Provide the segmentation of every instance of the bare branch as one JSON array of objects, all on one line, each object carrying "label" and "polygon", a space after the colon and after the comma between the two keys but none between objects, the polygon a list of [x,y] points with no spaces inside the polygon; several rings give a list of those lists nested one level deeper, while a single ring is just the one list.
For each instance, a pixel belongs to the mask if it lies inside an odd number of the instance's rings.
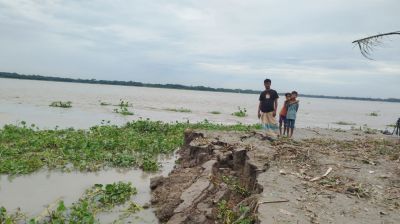
[{"label": "bare branch", "polygon": [[361,53],[364,57],[368,59],[373,60],[370,56],[371,52],[375,49],[374,48],[379,46],[383,44],[382,43],[381,39],[384,37],[391,35],[400,35],[400,31],[394,31],[396,32],[392,32],[375,35],[353,41],[352,43],[358,45],[359,48]]}]

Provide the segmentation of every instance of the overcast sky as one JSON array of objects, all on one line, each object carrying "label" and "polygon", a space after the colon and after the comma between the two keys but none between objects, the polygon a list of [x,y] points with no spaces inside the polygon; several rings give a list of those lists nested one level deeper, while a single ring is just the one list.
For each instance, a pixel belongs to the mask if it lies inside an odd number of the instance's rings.
[{"label": "overcast sky", "polygon": [[215,87],[251,89],[262,90],[264,78],[271,78],[273,88],[280,92],[295,90],[307,94],[372,97],[400,97],[400,35],[384,39],[384,45],[376,49],[372,56],[375,60],[366,60],[351,43],[355,39],[380,33],[400,30],[400,0],[274,0],[228,0],[224,1],[216,0],[178,1],[170,0],[144,1],[123,0],[0,0],[0,71],[78,78],[90,78],[112,80],[129,80],[150,83],[174,83],[188,85],[202,85]]}]

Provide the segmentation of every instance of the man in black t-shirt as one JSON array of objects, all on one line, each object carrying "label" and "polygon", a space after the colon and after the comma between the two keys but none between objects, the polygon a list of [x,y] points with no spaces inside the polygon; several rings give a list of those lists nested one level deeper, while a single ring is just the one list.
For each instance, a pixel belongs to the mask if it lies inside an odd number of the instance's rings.
[{"label": "man in black t-shirt", "polygon": [[269,79],[265,79],[264,82],[265,90],[260,94],[259,98],[258,115],[259,120],[260,118],[264,129],[267,131],[267,135],[276,136],[278,132],[278,127],[275,118],[278,106],[278,99],[279,97],[276,91],[270,88],[271,84],[271,80]]}]

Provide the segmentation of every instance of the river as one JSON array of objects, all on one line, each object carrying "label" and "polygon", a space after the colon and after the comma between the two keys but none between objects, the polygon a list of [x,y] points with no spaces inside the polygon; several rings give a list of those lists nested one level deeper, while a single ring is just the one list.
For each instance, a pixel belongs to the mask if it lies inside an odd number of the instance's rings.
[{"label": "river", "polygon": [[[85,129],[108,121],[112,124],[121,125],[129,121],[142,118],[167,122],[183,121],[196,122],[207,120],[213,122],[227,124],[243,123],[248,124],[254,124],[258,122],[257,116],[258,95],[254,94],[225,93],[137,87],[39,81],[7,79],[0,78],[0,126],[7,124],[17,124],[23,121],[45,129],[73,127]],[[49,204],[61,198],[68,204],[77,200],[84,190],[98,183],[104,184],[120,181],[131,181],[134,186],[138,188],[139,194],[132,199],[141,204],[149,203],[150,197],[149,183],[150,177],[161,174],[166,175],[173,168],[175,156],[161,160],[164,169],[158,174],[148,174],[136,169],[122,171],[113,169],[106,170],[95,173],[84,173],[76,172],[64,173],[57,171],[41,171],[28,175],[23,175],[10,178],[6,175],[0,175],[0,205],[12,211],[19,207],[30,216],[36,216]],[[296,123],[297,127],[314,127],[350,129],[352,126],[358,128],[365,125],[371,128],[393,130],[386,126],[394,123],[400,115],[400,103],[394,103],[347,100],[323,99],[300,97],[300,107]],[[146,209],[129,220],[133,223],[153,223],[157,222],[152,209]],[[115,106],[121,99],[133,105],[128,109],[135,114],[131,116],[123,116],[114,112]],[[48,106],[52,101],[72,101],[72,108],[57,108]],[[236,117],[231,114],[239,109],[237,107],[246,108],[248,116],[244,117]],[[100,216],[102,222],[106,223],[112,220],[118,213],[113,213]],[[182,108],[192,111],[187,113],[170,111]],[[339,121],[353,123],[353,125],[339,125],[334,123]],[[282,96],[279,101],[279,108],[283,102]],[[102,107],[101,102],[111,104]],[[211,111],[217,111],[221,114],[212,114]],[[373,112],[379,116],[369,116]],[[278,90],[280,86],[272,86]]]}]

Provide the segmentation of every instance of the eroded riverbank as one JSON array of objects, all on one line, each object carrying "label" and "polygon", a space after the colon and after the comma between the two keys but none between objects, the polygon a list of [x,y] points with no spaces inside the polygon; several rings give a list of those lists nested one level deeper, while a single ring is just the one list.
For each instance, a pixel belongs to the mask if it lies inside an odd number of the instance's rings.
[{"label": "eroded riverbank", "polygon": [[247,223],[400,223],[400,167],[399,163],[400,147],[399,139],[377,134],[369,134],[359,131],[342,131],[322,129],[303,129],[297,131],[295,141],[284,139],[271,142],[263,137],[261,132],[249,132],[245,133],[213,131],[187,131],[185,137],[185,146],[179,151],[181,158],[179,163],[167,178],[153,178],[151,183],[152,189],[152,204],[156,209],[156,215],[162,222],[173,223]]}]

